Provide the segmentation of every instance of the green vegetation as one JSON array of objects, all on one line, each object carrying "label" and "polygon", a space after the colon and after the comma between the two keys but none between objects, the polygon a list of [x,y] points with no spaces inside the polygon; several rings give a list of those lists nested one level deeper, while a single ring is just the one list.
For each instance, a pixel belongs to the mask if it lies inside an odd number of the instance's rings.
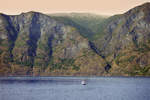
[{"label": "green vegetation", "polygon": [[124,63],[132,63],[132,61],[137,57],[135,56],[131,56],[123,58],[120,57],[124,56],[126,55],[120,55],[118,56],[117,56],[115,61],[117,65]]},{"label": "green vegetation", "polygon": [[128,61],[131,62],[136,58],[136,56],[132,56],[128,58]]},{"label": "green vegetation", "polygon": [[132,75],[131,76],[141,75],[145,75],[143,76],[147,75],[150,69],[150,66],[149,65],[144,67],[141,67],[137,65],[136,65],[132,67],[134,68],[128,73]]},{"label": "green vegetation", "polygon": [[115,62],[118,66],[120,62],[120,58],[123,56],[125,56],[125,54],[121,54],[121,53],[115,58]]},{"label": "green vegetation", "polygon": [[53,63],[52,61],[51,66],[52,66],[50,70],[52,71],[57,69],[62,70],[60,69],[67,70],[70,68],[73,70],[74,70],[78,71],[80,68],[81,67],[77,66],[74,64],[75,60],[76,59],[70,58],[59,58],[59,61],[61,62],[57,63]]},{"label": "green vegetation", "polygon": [[81,35],[83,35],[83,36],[88,38],[89,40],[93,40],[97,39],[103,35],[104,34],[105,34],[104,30],[106,26],[112,19],[113,18],[108,18],[108,16],[104,16],[98,15],[87,13],[72,13],[68,14],[61,14],[51,15],[49,16],[53,16],[54,19],[61,21],[61,22],[67,24],[65,25],[70,25],[76,28],[77,28]]},{"label": "green vegetation", "polygon": [[73,65],[72,69],[78,71],[80,70],[80,67],[75,65]]},{"label": "green vegetation", "polygon": [[145,43],[140,43],[136,49],[135,51],[141,52],[142,53],[150,51],[150,47]]},{"label": "green vegetation", "polygon": [[31,67],[32,66],[32,62],[30,61],[21,61],[15,60],[15,62],[12,62],[19,65],[27,66]]},{"label": "green vegetation", "polygon": [[3,52],[2,49],[1,51],[0,49],[0,56]]}]

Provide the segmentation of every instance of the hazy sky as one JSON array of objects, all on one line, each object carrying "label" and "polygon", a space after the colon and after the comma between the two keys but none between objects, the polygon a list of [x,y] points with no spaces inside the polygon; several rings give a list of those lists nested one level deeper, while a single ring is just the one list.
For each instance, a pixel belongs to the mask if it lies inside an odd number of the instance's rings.
[{"label": "hazy sky", "polygon": [[100,14],[109,15],[118,14],[123,13],[136,6],[142,4],[146,2],[150,2],[150,0],[0,0],[1,5],[0,8],[0,12],[8,14],[18,14],[22,12],[35,11],[46,13],[53,13],[74,12],[87,12]]}]

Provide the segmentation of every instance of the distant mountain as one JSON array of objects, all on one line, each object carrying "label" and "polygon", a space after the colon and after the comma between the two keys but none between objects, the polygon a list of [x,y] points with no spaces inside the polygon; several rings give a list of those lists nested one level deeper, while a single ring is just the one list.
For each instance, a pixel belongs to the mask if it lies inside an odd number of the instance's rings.
[{"label": "distant mountain", "polygon": [[[103,31],[105,25],[108,21],[107,20],[109,16],[98,15],[94,14],[86,13],[67,13],[69,14],[64,13],[60,14],[59,13],[57,14],[49,14],[50,16],[54,16],[54,18],[61,19],[62,19],[64,23],[68,21],[68,24],[72,25],[71,21],[72,23],[73,21],[73,26],[77,28],[80,32],[84,36],[91,40],[95,39],[96,38],[95,36],[101,32],[102,31]],[[77,25],[74,25],[75,24]]]},{"label": "distant mountain", "polygon": [[54,76],[60,75],[91,76],[144,76],[150,76],[150,60],[147,58],[150,58],[150,3],[146,3],[134,8],[123,14],[113,16],[109,17],[85,13],[56,14],[52,14],[46,15],[41,13],[35,12],[21,13],[23,14],[11,16],[3,14],[0,14],[0,76],[19,75],[49,76],[56,75]]}]

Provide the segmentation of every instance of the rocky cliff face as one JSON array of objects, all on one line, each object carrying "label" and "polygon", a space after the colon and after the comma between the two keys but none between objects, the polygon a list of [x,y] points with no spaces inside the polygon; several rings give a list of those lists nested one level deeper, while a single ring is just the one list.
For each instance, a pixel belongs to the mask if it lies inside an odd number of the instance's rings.
[{"label": "rocky cliff face", "polygon": [[[150,70],[149,72],[150,65],[149,60],[145,57],[149,58],[150,42],[150,3],[146,3],[142,5],[134,8],[125,13],[125,14],[113,16],[113,20],[108,24],[106,30],[105,28],[105,33],[106,33],[103,37],[96,41],[96,42],[100,42],[100,45],[97,45],[102,55],[106,56],[107,61],[111,63],[112,63],[112,73],[115,72],[114,70],[116,70],[117,75],[121,74],[120,73],[136,75],[145,75],[149,74]],[[119,71],[117,72],[116,66],[117,67]]]},{"label": "rocky cliff face", "polygon": [[147,40],[149,39],[150,29],[149,23],[150,17],[149,18],[150,11],[149,13],[150,8],[150,4],[148,3],[145,4],[132,9],[126,13],[121,15],[113,16],[114,17],[115,17],[113,21],[112,21],[108,24],[106,30],[105,28],[106,35],[105,33],[105,38],[103,38],[104,45],[100,48],[104,49],[106,55],[119,49],[123,48],[128,47],[128,45],[134,42],[135,45],[139,45],[142,42],[146,42],[142,40]]},{"label": "rocky cliff face", "polygon": [[[17,75],[32,75],[36,76],[63,75],[80,75],[85,76],[83,75],[112,76],[110,75],[119,76],[131,76],[135,75],[150,76],[150,59],[149,61],[150,54],[150,3],[146,3],[142,5],[134,8],[125,13],[125,14],[113,16],[106,19],[97,23],[101,31],[95,31],[98,33],[90,33],[90,31],[94,25],[91,23],[87,28],[85,24],[82,24],[83,18],[78,17],[76,18],[66,16],[60,17],[50,16],[43,14],[35,12],[21,13],[23,14],[13,16],[9,16],[4,14],[0,14],[0,76]],[[95,20],[90,17],[90,24],[91,21],[95,22]],[[91,38],[91,35],[95,35]]]},{"label": "rocky cliff face", "polygon": [[46,15],[39,13],[33,12],[29,12],[16,16],[10,16],[2,14],[0,16],[0,33],[1,37],[0,38],[1,42],[0,43],[0,51],[1,63],[0,73],[2,76],[5,75],[76,75],[76,74],[80,75],[80,74],[84,75],[93,74],[95,75],[104,72],[105,61],[103,59],[90,49],[89,42],[86,38],[82,37],[78,31],[73,27],[66,25],[65,25],[50,17]]}]

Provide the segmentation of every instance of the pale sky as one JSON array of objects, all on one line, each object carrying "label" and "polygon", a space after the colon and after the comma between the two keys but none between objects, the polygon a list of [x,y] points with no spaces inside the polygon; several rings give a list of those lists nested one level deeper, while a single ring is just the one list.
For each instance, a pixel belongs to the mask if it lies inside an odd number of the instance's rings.
[{"label": "pale sky", "polygon": [[1,5],[0,6],[0,13],[11,14],[19,14],[23,12],[34,11],[36,11],[44,13],[61,13],[68,12],[66,13],[75,12],[87,12],[99,14],[104,15],[109,15],[120,14],[125,12],[134,7],[138,5],[140,5],[146,2],[150,2],[150,0],[0,0]]}]

